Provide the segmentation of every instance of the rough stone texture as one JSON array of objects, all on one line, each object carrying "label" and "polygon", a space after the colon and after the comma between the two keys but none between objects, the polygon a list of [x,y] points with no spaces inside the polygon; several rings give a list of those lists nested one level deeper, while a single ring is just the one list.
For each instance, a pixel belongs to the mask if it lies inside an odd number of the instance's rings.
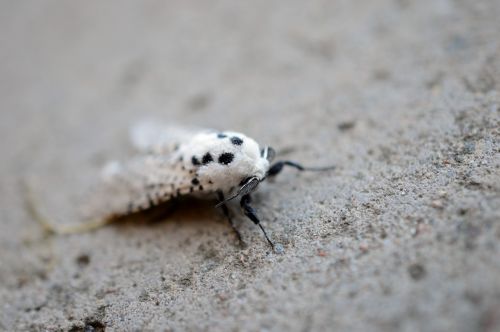
[{"label": "rough stone texture", "polygon": [[[500,331],[500,160],[499,156],[500,72],[500,2],[459,0],[273,1],[129,1],[3,1],[0,5],[0,151],[3,159],[0,165],[0,330],[65,331],[257,330]],[[258,228],[240,217],[237,224],[249,246],[241,250],[224,219],[209,203],[189,203],[163,221],[129,220],[91,233],[47,238],[26,211],[19,181],[28,176],[47,213],[59,222],[69,222],[81,194],[107,159],[125,158],[132,153],[126,139],[128,126],[144,116],[207,127],[238,130],[274,146],[285,157],[313,165],[338,164],[337,171],[326,174],[299,174],[291,169],[260,190],[255,203],[271,236],[284,246],[284,254],[271,253]]]}]

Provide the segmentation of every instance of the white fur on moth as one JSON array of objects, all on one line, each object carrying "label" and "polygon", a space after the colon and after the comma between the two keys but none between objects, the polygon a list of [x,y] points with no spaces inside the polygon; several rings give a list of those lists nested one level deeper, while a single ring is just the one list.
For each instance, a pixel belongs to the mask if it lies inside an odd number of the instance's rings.
[{"label": "white fur on moth", "polygon": [[241,187],[245,179],[255,178],[260,181],[265,178],[273,155],[272,150],[261,148],[255,140],[241,133],[226,131],[188,129],[177,126],[168,126],[152,122],[142,122],[132,128],[130,137],[133,145],[141,154],[125,162],[114,161],[105,166],[102,172],[102,180],[90,198],[84,209],[85,218],[96,219],[107,219],[123,216],[149,208],[181,196],[190,195],[200,198],[214,198],[218,191],[226,197],[233,196]]}]

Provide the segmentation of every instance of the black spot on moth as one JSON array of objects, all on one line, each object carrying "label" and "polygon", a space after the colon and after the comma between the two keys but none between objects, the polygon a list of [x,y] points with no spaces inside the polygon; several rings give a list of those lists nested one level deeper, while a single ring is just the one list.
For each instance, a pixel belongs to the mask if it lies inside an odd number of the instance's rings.
[{"label": "black spot on moth", "polygon": [[213,161],[213,158],[209,152],[208,152],[203,156],[202,161],[202,163],[205,165]]},{"label": "black spot on moth", "polygon": [[221,164],[227,165],[230,164],[233,160],[234,159],[234,155],[231,153],[223,153],[219,156],[218,161]]},{"label": "black spot on moth", "polygon": [[197,178],[193,178],[191,182],[193,185],[198,185],[199,184],[199,180]]},{"label": "black spot on moth", "polygon": [[200,163],[198,159],[194,156],[193,155],[191,160],[193,165],[198,166],[196,165],[200,165]]},{"label": "black spot on moth", "polygon": [[235,136],[230,139],[232,144],[234,145],[238,145],[238,146],[243,144],[243,140],[240,138]]},{"label": "black spot on moth", "polygon": [[217,136],[219,139],[222,139],[227,137],[228,136],[222,133],[218,133]]}]

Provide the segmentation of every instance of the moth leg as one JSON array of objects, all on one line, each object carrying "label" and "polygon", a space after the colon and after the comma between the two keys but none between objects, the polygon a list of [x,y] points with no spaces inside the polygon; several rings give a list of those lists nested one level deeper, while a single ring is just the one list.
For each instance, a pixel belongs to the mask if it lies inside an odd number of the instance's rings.
[{"label": "moth leg", "polygon": [[39,202],[35,198],[32,189],[25,180],[22,182],[23,188],[23,192],[26,208],[31,217],[38,223],[39,223],[45,232],[51,234],[70,234],[86,232],[100,228],[108,224],[114,220],[110,219],[92,220],[76,225],[59,225],[48,218],[41,212]]},{"label": "moth leg", "polygon": [[321,167],[305,167],[298,163],[291,161],[278,161],[270,167],[267,173],[267,176],[274,176],[278,174],[283,170],[284,166],[289,166],[297,169],[300,171],[322,171],[331,170],[335,169],[335,166]]},{"label": "moth leg", "polygon": [[[236,228],[230,215],[229,210],[226,204],[222,204],[221,207],[224,214],[232,228],[238,239],[241,245],[242,244],[244,243],[242,239],[241,235],[237,228]],[[220,191],[218,191],[217,194],[219,201],[224,201],[224,194]]]},{"label": "moth leg", "polygon": [[274,244],[269,238],[265,230],[256,214],[255,210],[253,208],[250,204],[251,202],[251,198],[249,194],[245,195],[241,198],[240,204],[243,209],[245,216],[247,217],[254,222],[254,224],[258,225],[262,231],[266,239],[273,249],[274,249],[275,245]]}]

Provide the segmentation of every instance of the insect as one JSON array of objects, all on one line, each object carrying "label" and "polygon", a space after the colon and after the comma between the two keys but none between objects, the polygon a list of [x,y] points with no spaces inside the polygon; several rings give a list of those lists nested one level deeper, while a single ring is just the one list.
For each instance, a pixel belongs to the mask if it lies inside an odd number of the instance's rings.
[{"label": "insect", "polygon": [[[228,202],[237,199],[244,215],[260,228],[267,242],[274,248],[275,244],[269,237],[252,205],[251,195],[258,187],[260,183],[278,174],[287,166],[303,171],[308,170],[315,171],[332,170],[334,166],[320,168],[304,167],[296,162],[285,160],[273,162],[276,153],[271,147],[267,146],[261,148],[255,140],[241,133],[229,131],[197,130],[173,126],[167,126],[152,122],[142,122],[131,130],[131,142],[141,154],[125,162],[110,162],[102,171],[100,184],[94,191],[84,209],[86,213],[85,220],[94,220],[80,225],[67,227],[59,226],[43,221],[46,228],[55,233],[71,233],[98,227],[114,219],[149,209],[160,204],[188,195],[197,198],[215,198],[219,201],[216,207],[221,209],[241,242],[241,236],[235,227],[229,212]],[[41,220],[40,214],[32,207],[32,212]]]}]

